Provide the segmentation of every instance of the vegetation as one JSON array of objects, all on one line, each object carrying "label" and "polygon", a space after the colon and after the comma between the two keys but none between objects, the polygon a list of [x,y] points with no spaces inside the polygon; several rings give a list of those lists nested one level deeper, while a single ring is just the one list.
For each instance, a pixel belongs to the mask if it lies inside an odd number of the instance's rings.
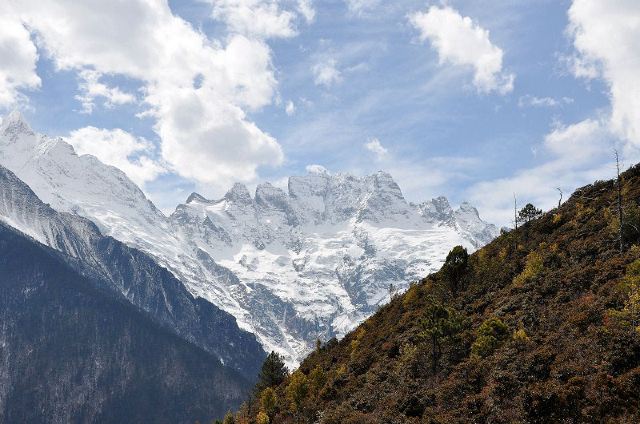
[{"label": "vegetation", "polygon": [[285,365],[283,356],[277,353],[272,351],[265,360],[261,369],[256,386],[256,391],[259,393],[265,389],[270,387],[274,387],[282,383],[288,375],[288,370]]},{"label": "vegetation", "polygon": [[455,246],[449,253],[445,261],[442,271],[446,276],[450,284],[451,289],[455,294],[461,288],[463,275],[467,269],[469,255],[466,249],[461,246]]},{"label": "vegetation", "polygon": [[[267,415],[271,423],[450,423],[463,422],[496,423],[599,422],[640,423],[640,261],[639,240],[630,229],[621,252],[617,232],[610,232],[617,217],[617,188],[614,180],[583,187],[551,213],[536,216],[519,229],[503,233],[497,240],[470,256],[455,248],[440,271],[411,286],[404,295],[397,296],[341,341],[332,341],[312,352],[295,372],[238,412],[252,424]],[[640,200],[640,165],[622,174],[620,190],[624,197],[623,222],[633,222],[634,207]]]},{"label": "vegetation", "polygon": [[527,223],[541,216],[543,212],[539,209],[537,209],[532,203],[528,203],[518,212],[518,216],[517,218],[518,222]]},{"label": "vegetation", "polygon": [[420,322],[421,331],[419,335],[424,341],[430,351],[432,372],[435,374],[442,354],[443,345],[455,342],[457,336],[463,328],[464,320],[461,315],[452,308],[444,306],[442,303],[431,297],[428,301],[425,313]]}]

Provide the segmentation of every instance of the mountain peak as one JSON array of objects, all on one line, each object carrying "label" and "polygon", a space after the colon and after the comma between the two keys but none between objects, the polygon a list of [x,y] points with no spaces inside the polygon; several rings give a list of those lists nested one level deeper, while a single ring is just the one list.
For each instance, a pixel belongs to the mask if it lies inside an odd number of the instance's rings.
[{"label": "mountain peak", "polygon": [[186,201],[187,204],[191,203],[195,201],[199,202],[206,203],[209,201],[201,195],[195,192],[192,192],[189,196]]},{"label": "mountain peak", "polygon": [[248,204],[252,203],[252,199],[250,194],[247,188],[244,184],[240,183],[234,183],[231,189],[225,194],[224,199],[237,203]]},{"label": "mountain peak", "polygon": [[17,110],[16,109],[3,118],[1,127],[4,134],[26,134],[33,135],[34,133],[30,126],[22,114],[22,113]]}]

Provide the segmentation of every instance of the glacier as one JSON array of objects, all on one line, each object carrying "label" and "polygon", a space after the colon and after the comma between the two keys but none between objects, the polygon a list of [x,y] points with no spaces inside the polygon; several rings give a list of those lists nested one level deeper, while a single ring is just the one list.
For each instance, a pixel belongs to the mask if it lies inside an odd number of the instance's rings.
[{"label": "glacier", "polygon": [[292,368],[315,346],[315,342],[343,336],[388,301],[393,294],[405,290],[409,284],[440,268],[449,250],[458,244],[472,251],[497,237],[498,228],[482,220],[473,205],[464,202],[454,210],[444,196],[417,204],[408,202],[392,176],[382,171],[363,177],[346,174],[330,174],[322,170],[289,178],[286,190],[267,183],[259,184],[253,194],[243,184],[235,184],[221,199],[208,199],[194,192],[168,216],[164,215],[123,172],[89,155],[77,155],[65,140],[35,133],[17,112],[3,118],[0,128],[0,164],[11,170],[45,202],[58,211],[72,213],[91,220],[102,233],[147,253],[181,280],[194,296],[204,298],[235,317],[240,327],[255,334],[266,350],[282,353]]}]

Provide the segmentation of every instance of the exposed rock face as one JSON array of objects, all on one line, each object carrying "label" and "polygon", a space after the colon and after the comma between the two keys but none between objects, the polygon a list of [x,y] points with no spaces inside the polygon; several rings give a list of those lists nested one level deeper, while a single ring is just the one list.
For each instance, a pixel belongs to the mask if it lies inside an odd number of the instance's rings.
[{"label": "exposed rock face", "polygon": [[186,341],[158,325],[121,295],[106,288],[99,277],[88,275],[85,264],[48,248],[0,223],[0,369],[0,422],[9,423],[37,422],[42,423],[96,422],[105,423],[141,422],[174,423],[210,422],[240,404],[250,389],[250,383],[233,369],[222,365],[216,356]]}]

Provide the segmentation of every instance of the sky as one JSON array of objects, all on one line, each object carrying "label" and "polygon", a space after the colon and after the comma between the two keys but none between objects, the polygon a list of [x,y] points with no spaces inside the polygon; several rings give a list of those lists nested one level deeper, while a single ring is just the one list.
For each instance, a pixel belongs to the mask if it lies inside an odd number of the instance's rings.
[{"label": "sky", "polygon": [[322,0],[1,0],[0,5],[0,115],[19,109],[38,132],[67,139],[79,154],[92,154],[127,173],[163,211],[170,212],[194,190],[212,199],[221,196],[236,181],[252,187],[265,180],[284,187],[288,176],[316,172],[369,174],[382,169],[392,174],[409,201],[417,202],[444,194],[455,204],[469,200],[487,221],[509,226],[515,193],[520,205],[530,202],[547,210],[557,204],[559,187],[566,196],[579,186],[615,176],[614,149],[619,151],[625,168],[640,160],[640,2],[636,0],[456,0],[444,1]]}]

